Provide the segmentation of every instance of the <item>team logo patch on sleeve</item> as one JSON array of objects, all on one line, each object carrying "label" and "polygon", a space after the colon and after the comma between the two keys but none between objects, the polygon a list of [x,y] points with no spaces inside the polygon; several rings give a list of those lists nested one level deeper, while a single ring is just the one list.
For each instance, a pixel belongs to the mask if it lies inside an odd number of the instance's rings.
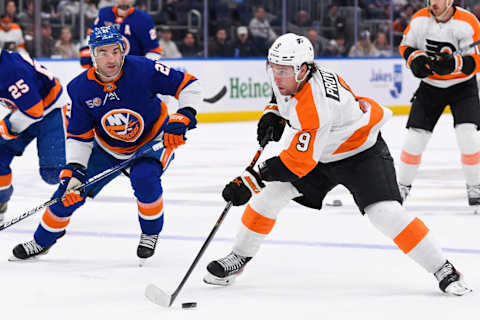
[{"label": "team logo patch on sleeve", "polygon": [[333,99],[340,102],[338,86],[337,80],[334,74],[323,70],[320,70],[320,74],[322,78],[325,91],[326,97]]},{"label": "team logo patch on sleeve", "polygon": [[111,137],[115,139],[127,142],[134,142],[140,137],[143,132],[144,128],[144,123],[143,119],[140,114],[128,109],[115,109],[105,114],[102,118],[101,122],[104,129],[107,134]]}]

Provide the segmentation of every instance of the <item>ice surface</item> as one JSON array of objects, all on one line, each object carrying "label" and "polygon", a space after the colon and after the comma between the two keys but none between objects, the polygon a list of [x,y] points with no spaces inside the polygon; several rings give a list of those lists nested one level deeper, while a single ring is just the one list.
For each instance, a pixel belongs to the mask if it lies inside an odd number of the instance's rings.
[{"label": "ice surface", "polygon": [[[172,307],[168,309],[153,304],[144,297],[145,287],[151,282],[170,294],[176,288],[225,206],[220,194],[224,185],[246,167],[257,149],[255,123],[201,124],[189,134],[187,144],[180,149],[164,177],[165,225],[154,257],[142,268],[138,267],[136,248],[140,235],[136,205],[128,179],[121,176],[105,188],[99,196],[75,213],[65,236],[45,255],[36,262],[14,263],[6,261],[16,243],[30,240],[41,216],[37,214],[0,233],[0,300],[2,319],[186,319],[369,319],[472,319],[478,317],[480,284],[480,216],[473,215],[467,205],[465,187],[451,116],[443,115],[424,154],[422,166],[406,205],[407,209],[420,216],[430,228],[449,257],[475,291],[471,295],[463,297],[449,297],[439,292],[435,278],[405,256],[386,238],[371,226],[367,218],[360,215],[346,189],[337,187],[328,196],[328,200],[341,199],[344,205],[340,207],[326,207],[322,212],[304,208],[292,203],[282,214],[268,240],[233,286],[224,288],[208,286],[201,281],[208,261],[229,254],[243,208],[232,208],[210,246]],[[14,159],[13,180],[15,191],[5,219],[10,219],[48,200],[55,188],[42,182],[39,176],[35,145],[31,144],[23,157]],[[397,162],[405,133],[406,117],[396,117],[384,127],[383,134]],[[263,159],[280,151],[281,144],[270,144],[266,149]],[[197,301],[198,307],[192,310],[181,310],[181,302]]]}]

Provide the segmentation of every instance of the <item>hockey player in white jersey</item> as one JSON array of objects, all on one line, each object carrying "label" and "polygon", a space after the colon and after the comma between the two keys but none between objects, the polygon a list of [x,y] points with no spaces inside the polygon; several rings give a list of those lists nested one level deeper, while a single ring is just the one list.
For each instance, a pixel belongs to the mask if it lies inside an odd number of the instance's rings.
[{"label": "hockey player in white jersey", "polygon": [[[480,23],[472,13],[453,5],[453,0],[430,0],[427,7],[416,12],[404,33],[403,39],[399,47],[399,51],[416,77],[422,79],[412,101],[412,106],[406,127],[408,128],[401,155],[398,176],[400,190],[404,201],[409,193],[421,162],[421,158],[435,126],[446,106],[450,105],[453,117],[456,136],[461,155],[461,161],[467,189],[468,203],[477,212],[480,205],[480,142],[478,138],[478,130],[480,123],[480,105],[476,75],[480,70],[479,46],[470,46],[480,39]],[[469,48],[463,53],[462,48]]]},{"label": "hockey player in white jersey", "polygon": [[[273,129],[272,139],[278,141],[282,134],[286,135],[286,147],[278,156],[270,158],[259,166],[259,172],[249,169],[224,187],[222,197],[236,206],[245,204],[255,194],[243,213],[241,226],[231,253],[225,257],[209,263],[204,281],[209,284],[228,285],[242,272],[245,266],[258,252],[262,242],[273,228],[279,213],[292,200],[310,208],[321,209],[324,196],[338,184],[344,185],[351,193],[362,215],[366,215],[375,227],[394,241],[401,250],[417,263],[435,276],[442,291],[454,295],[463,295],[471,291],[463,280],[461,275],[446,258],[426,225],[417,217],[413,216],[402,207],[392,158],[380,132],[380,128],[391,116],[391,111],[381,106],[372,99],[355,95],[340,76],[315,64],[312,44],[307,38],[290,33],[280,36],[268,51],[268,71],[275,98],[267,107],[258,125],[258,141],[263,140],[269,131]],[[283,134],[285,123],[290,126]]]}]

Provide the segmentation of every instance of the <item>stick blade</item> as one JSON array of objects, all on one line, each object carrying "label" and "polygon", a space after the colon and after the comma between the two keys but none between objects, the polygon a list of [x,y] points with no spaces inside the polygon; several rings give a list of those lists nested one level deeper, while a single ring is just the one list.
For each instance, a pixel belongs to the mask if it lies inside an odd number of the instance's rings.
[{"label": "stick blade", "polygon": [[146,288],[145,291],[145,295],[147,299],[156,304],[165,307],[170,307],[171,303],[171,295],[168,294],[153,284],[149,284]]}]

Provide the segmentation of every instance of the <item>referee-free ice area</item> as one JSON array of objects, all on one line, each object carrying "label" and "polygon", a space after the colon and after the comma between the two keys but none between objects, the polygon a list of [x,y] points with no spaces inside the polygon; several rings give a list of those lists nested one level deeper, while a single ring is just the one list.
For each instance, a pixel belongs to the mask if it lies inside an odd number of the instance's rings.
[{"label": "referee-free ice area", "polygon": [[[0,233],[0,299],[2,319],[220,319],[349,319],[476,319],[479,313],[480,283],[480,216],[473,215],[467,204],[464,180],[450,114],[443,115],[422,158],[423,162],[406,207],[428,225],[448,257],[463,274],[474,292],[465,297],[450,297],[441,293],[433,276],[414,263],[381,234],[360,214],[347,190],[342,187],[335,188],[327,197],[327,203],[339,198],[344,204],[340,207],[327,206],[320,212],[291,203],[283,212],[260,252],[231,287],[212,287],[201,282],[206,266],[210,260],[229,254],[244,207],[232,208],[206,252],[171,308],[164,308],[153,304],[144,297],[145,287],[151,282],[170,294],[175,290],[225,206],[221,193],[223,186],[247,167],[257,149],[256,122],[203,124],[189,134],[187,144],[181,147],[163,179],[165,210],[165,224],[155,255],[144,267],[139,268],[136,252],[140,231],[137,219],[137,207],[128,179],[122,176],[107,186],[95,200],[90,201],[73,215],[66,235],[47,254],[34,262],[15,263],[7,261],[15,244],[30,240],[41,216],[40,212]],[[38,173],[38,161],[33,143],[23,156],[13,161],[13,181],[15,190],[6,216],[8,220],[48,200],[55,188],[42,182]],[[394,158],[398,162],[405,131],[406,117],[394,117],[382,130]],[[274,143],[267,146],[262,159],[278,153],[282,144]],[[198,308],[191,310],[181,310],[181,302],[198,302]]]}]

